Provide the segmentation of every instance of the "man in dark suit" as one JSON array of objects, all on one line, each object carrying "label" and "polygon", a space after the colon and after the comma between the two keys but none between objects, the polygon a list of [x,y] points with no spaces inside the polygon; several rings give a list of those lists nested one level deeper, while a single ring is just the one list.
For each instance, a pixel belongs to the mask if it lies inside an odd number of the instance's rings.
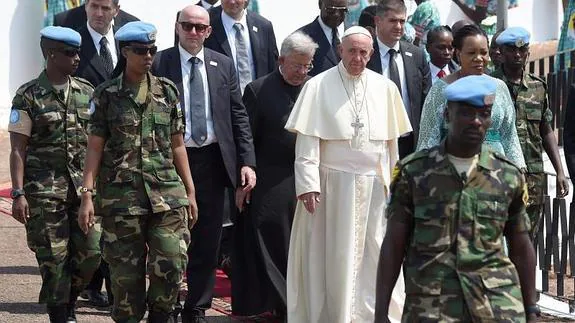
[{"label": "man in dark suit", "polygon": [[[96,86],[109,79],[114,68],[118,60],[117,44],[114,38],[114,32],[122,26],[115,22],[120,12],[119,0],[88,0],[84,7],[85,19],[83,24],[77,28],[83,39],[80,54],[80,63],[75,75],[85,79]],[[123,24],[138,19],[130,15],[130,20],[122,19]]]},{"label": "man in dark suit", "polygon": [[298,29],[311,37],[319,46],[313,58],[313,69],[307,74],[314,76],[337,65],[340,60],[338,48],[337,48],[340,43],[340,39],[344,31],[344,25],[345,15],[347,11],[347,0],[319,0],[320,15],[311,23]]},{"label": "man in dark suit", "polygon": [[[54,25],[59,26],[71,28],[77,30],[81,27],[85,26],[87,20],[86,7],[87,3],[91,0],[86,0],[86,3],[82,5],[60,13],[54,16]],[[115,0],[113,1],[118,8],[118,12],[114,19],[114,25],[117,29],[121,27],[128,22],[140,20],[138,18],[124,11],[119,9],[119,0]]]},{"label": "man in dark suit", "polygon": [[276,67],[278,56],[278,51],[273,27],[271,22],[254,12],[248,11],[246,7],[248,0],[221,0],[221,6],[212,8],[209,13],[213,31],[205,43],[205,47],[225,55],[233,59],[238,75],[238,80],[242,91],[248,83],[273,71]]},{"label": "man in dark suit", "polygon": [[394,82],[400,91],[402,99],[414,131],[399,138],[399,155],[401,159],[414,151],[419,132],[421,112],[425,98],[431,86],[431,79],[429,66],[426,60],[423,50],[409,43],[400,40],[404,33],[404,26],[407,14],[406,6],[402,0],[383,0],[378,5],[376,12],[375,20],[377,35],[377,39],[374,43],[374,53],[368,63],[367,67],[374,71],[382,74]]},{"label": "man in dark suit", "polygon": [[235,67],[232,60],[226,56],[204,47],[203,42],[211,33],[209,13],[200,6],[192,5],[183,9],[176,25],[180,41],[179,45],[158,53],[155,58],[152,70],[154,75],[167,77],[175,83],[179,90],[181,106],[186,127],[184,138],[187,147],[191,171],[194,178],[199,214],[199,219],[191,233],[192,238],[188,251],[190,255],[187,270],[188,293],[182,314],[183,322],[204,322],[205,311],[211,307],[218,251],[222,229],[224,199],[226,186],[238,187],[238,196],[242,198],[255,186],[255,156],[248,116],[242,100]]}]

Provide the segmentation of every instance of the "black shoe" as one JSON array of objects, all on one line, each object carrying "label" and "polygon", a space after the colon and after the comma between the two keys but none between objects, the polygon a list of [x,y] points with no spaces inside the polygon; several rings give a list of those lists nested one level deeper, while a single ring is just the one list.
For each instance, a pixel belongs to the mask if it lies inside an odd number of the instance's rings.
[{"label": "black shoe", "polygon": [[87,303],[92,306],[97,307],[104,308],[110,306],[110,303],[108,299],[107,295],[106,295],[100,291],[90,290],[84,290],[80,295],[82,298],[87,299]]},{"label": "black shoe", "polygon": [[47,306],[47,311],[49,316],[50,322],[51,323],[67,323],[67,306],[65,305],[56,305],[54,306]]},{"label": "black shoe", "polygon": [[66,323],[76,323],[75,308],[75,301],[74,303],[68,304],[66,307]]},{"label": "black shoe", "polygon": [[178,322],[173,320],[172,313],[158,312],[156,311],[152,311],[148,313],[147,323],[171,323]]}]

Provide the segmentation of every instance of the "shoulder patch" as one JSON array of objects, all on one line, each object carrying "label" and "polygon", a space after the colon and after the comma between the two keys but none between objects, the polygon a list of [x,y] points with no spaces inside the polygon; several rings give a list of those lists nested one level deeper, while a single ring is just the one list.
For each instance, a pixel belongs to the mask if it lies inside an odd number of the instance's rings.
[{"label": "shoulder patch", "polygon": [[89,105],[88,114],[91,115],[94,113],[96,108],[95,103],[93,99],[91,99]]},{"label": "shoulder patch", "polygon": [[10,114],[9,121],[12,125],[13,124],[17,123],[20,119],[20,114],[18,110],[13,107]]},{"label": "shoulder patch", "polygon": [[528,186],[526,182],[525,181],[522,190],[522,199],[524,204],[527,205],[528,205],[529,196],[528,191]]}]

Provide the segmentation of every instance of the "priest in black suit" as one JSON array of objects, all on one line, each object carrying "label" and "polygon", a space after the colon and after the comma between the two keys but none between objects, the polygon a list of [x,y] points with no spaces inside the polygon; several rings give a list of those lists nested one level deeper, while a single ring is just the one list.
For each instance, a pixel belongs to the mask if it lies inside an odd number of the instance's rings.
[{"label": "priest in black suit", "polygon": [[205,311],[211,307],[223,217],[224,193],[227,186],[238,187],[238,195],[245,196],[256,184],[255,157],[251,132],[247,113],[242,101],[235,68],[232,59],[202,46],[211,31],[209,13],[201,6],[192,5],[182,9],[176,27],[180,40],[179,45],[157,53],[151,70],[154,75],[166,77],[175,83],[180,93],[180,106],[183,111],[185,126],[184,138],[187,149],[190,166],[196,189],[196,197],[200,217],[191,232],[191,242],[188,250],[189,258],[187,269],[188,292],[182,315],[183,322],[204,322]]},{"label": "priest in black suit", "polygon": [[[86,3],[82,5],[75,8],[70,9],[55,15],[54,20],[54,25],[59,26],[71,28],[77,30],[81,27],[85,26],[87,20],[86,5],[92,0],[86,0]],[[112,3],[117,7],[118,11],[114,18],[114,26],[118,28],[122,27],[126,23],[139,20],[138,18],[120,9],[119,0],[112,0]],[[106,1],[102,1],[96,0],[93,2],[108,2]]]},{"label": "priest in black suit", "polygon": [[319,0],[320,15],[311,23],[298,29],[311,37],[319,46],[314,56],[313,63],[313,68],[308,75],[314,76],[337,65],[340,60],[338,49],[341,37],[344,31],[344,25],[345,15],[347,11],[347,0]]},{"label": "priest in black suit", "polygon": [[[242,91],[248,83],[275,70],[278,56],[278,52],[274,30],[271,22],[258,14],[245,8],[249,0],[221,0],[221,6],[212,8],[209,12],[213,30],[205,43],[206,47],[232,58],[238,72],[238,79]],[[241,30],[238,34],[238,28]]]},{"label": "priest in black suit", "polygon": [[374,44],[374,51],[368,64],[368,68],[385,76],[394,82],[399,90],[413,129],[413,132],[399,138],[399,155],[401,159],[416,150],[421,114],[424,102],[431,86],[431,79],[430,70],[423,49],[406,42],[400,40],[404,33],[404,26],[407,15],[407,10],[403,0],[381,0],[377,6],[375,20],[377,38]]},{"label": "priest in black suit", "polygon": [[253,191],[250,206],[240,205],[248,208],[247,215],[238,217],[235,224],[234,249],[233,255],[232,314],[240,316],[252,316],[272,312],[281,319],[285,317],[287,300],[286,291],[286,278],[288,254],[291,229],[297,199],[295,190],[294,167],[296,134],[286,131],[284,127],[294,104],[312,66],[312,60],[318,45],[303,32],[294,32],[283,41],[279,58],[279,67],[271,73],[251,83],[246,87],[243,97],[250,119],[258,167],[258,185]]}]

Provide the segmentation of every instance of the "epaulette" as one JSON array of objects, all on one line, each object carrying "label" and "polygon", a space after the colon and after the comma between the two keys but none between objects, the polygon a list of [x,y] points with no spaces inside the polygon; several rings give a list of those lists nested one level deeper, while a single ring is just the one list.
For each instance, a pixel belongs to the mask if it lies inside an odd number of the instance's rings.
[{"label": "epaulette", "polygon": [[542,82],[546,87],[546,81],[540,77],[532,73],[529,73],[528,76],[537,81]]},{"label": "epaulette", "polygon": [[179,97],[178,91],[176,86],[172,81],[167,78],[163,77],[157,77],[158,81],[161,83],[165,93],[167,101],[171,103],[172,104],[176,104],[179,99],[178,95]]},{"label": "epaulette", "polygon": [[121,83],[121,78],[112,78],[114,79],[107,80],[102,83],[95,88],[94,91],[93,96],[95,97],[100,95],[102,91],[103,91],[111,86],[116,85],[118,85],[118,87]]},{"label": "epaulette", "polygon": [[74,75],[73,79],[79,83],[84,84],[82,85],[87,85],[89,88],[94,89],[94,87],[89,81],[85,79],[80,77],[75,77]]},{"label": "epaulette", "polygon": [[512,166],[520,172],[521,172],[521,168],[514,163],[504,155],[498,152],[491,150],[490,152],[492,153],[494,157]]},{"label": "epaulette", "polygon": [[428,156],[429,156],[429,152],[435,149],[438,149],[435,147],[433,148],[426,149],[418,151],[417,151],[405,157],[401,160],[401,165],[406,165],[417,160],[424,158]]},{"label": "epaulette", "polygon": [[19,95],[24,95],[25,92],[32,87],[38,84],[38,79],[34,79],[22,85],[17,89],[16,94]]}]

